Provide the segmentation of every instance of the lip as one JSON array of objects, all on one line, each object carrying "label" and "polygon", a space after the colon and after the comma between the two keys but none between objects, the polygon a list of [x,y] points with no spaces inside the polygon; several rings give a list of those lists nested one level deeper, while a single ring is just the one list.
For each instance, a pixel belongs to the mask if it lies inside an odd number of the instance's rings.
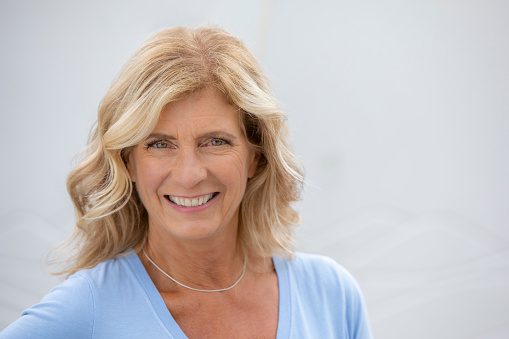
[{"label": "lip", "polygon": [[[189,206],[191,207],[181,206],[176,204],[169,199],[169,195],[164,196],[169,205],[175,210],[182,213],[193,213],[200,212],[207,209],[209,207],[214,203],[216,199],[220,194],[220,192],[214,192],[214,196],[208,201],[206,203],[199,206]],[[175,196],[175,197],[192,199],[198,197],[202,196],[204,195],[199,195],[197,196],[191,197],[179,196]]]}]

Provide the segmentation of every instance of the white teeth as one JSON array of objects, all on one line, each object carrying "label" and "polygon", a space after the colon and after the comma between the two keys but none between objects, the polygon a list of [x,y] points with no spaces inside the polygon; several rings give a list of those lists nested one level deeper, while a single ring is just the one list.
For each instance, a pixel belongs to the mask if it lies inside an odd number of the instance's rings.
[{"label": "white teeth", "polygon": [[199,206],[207,202],[212,198],[214,194],[208,194],[197,198],[193,198],[193,199],[178,197],[173,196],[169,196],[169,199],[174,203],[179,206],[192,207]]}]

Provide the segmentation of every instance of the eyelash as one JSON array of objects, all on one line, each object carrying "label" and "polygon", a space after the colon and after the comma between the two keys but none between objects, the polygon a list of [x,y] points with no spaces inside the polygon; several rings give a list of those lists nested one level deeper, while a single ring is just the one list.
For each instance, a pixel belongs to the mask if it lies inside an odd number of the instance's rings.
[{"label": "eyelash", "polygon": [[216,141],[223,143],[220,145],[215,146],[211,145],[211,146],[216,147],[227,145],[231,145],[231,142],[225,139],[219,138],[212,138],[205,143],[203,144],[208,144],[214,142],[218,142]]},{"label": "eyelash", "polygon": [[[171,144],[167,141],[163,140],[155,140],[145,144],[145,147],[147,150],[151,148],[164,149],[169,148]],[[205,145],[209,143],[220,141],[223,144],[215,146],[211,145],[213,147],[218,147],[226,145],[232,145],[232,143],[228,140],[220,138],[213,138],[208,140],[206,140],[208,141],[202,144]],[[166,147],[155,147],[158,143],[162,143],[166,144]]]},{"label": "eyelash", "polygon": [[[156,140],[146,143],[145,147],[147,150],[154,147],[154,148],[168,148],[170,144],[170,143],[164,140]],[[159,143],[164,143],[168,146],[164,147],[155,147],[154,146]]]}]

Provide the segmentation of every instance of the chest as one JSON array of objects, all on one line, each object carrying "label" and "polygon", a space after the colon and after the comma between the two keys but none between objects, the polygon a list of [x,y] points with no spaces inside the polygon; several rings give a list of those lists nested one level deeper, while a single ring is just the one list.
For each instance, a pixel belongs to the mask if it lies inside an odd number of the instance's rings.
[{"label": "chest", "polygon": [[276,277],[274,281],[256,286],[246,286],[238,290],[215,293],[190,293],[185,296],[167,295],[162,294],[163,300],[175,321],[188,338],[276,338],[278,323],[279,299]]}]

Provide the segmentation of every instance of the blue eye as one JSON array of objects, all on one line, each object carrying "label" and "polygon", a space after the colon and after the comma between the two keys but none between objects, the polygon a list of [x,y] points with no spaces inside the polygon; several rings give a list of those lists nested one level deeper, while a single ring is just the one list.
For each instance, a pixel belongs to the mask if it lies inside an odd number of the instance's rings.
[{"label": "blue eye", "polygon": [[166,148],[168,147],[168,143],[163,141],[160,141],[156,142],[152,145],[156,148]]},{"label": "blue eye", "polygon": [[212,139],[210,143],[213,146],[221,146],[226,144],[226,141],[221,139]]},{"label": "blue eye", "polygon": [[162,149],[170,148],[171,147],[169,143],[167,141],[159,140],[160,141],[156,141],[150,142],[146,144],[146,148],[147,150],[151,148]]}]

